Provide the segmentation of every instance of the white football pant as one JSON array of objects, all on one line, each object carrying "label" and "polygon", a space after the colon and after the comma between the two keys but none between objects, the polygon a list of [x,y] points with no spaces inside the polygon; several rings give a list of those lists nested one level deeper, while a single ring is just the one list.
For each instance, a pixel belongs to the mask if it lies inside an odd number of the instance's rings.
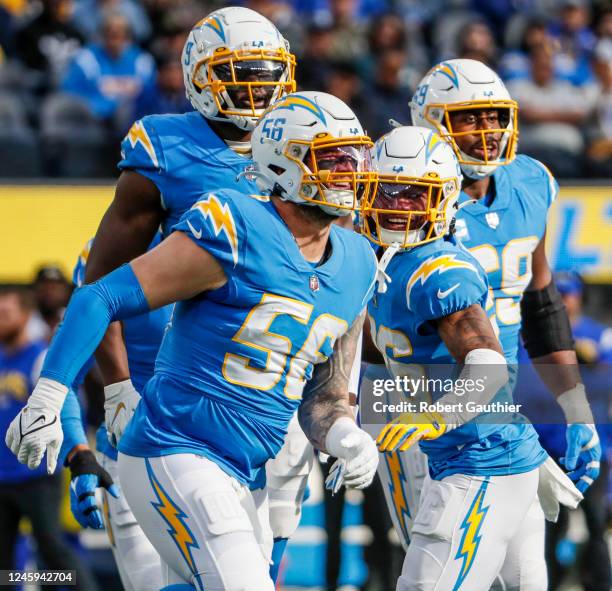
[{"label": "white football pant", "polygon": [[[517,589],[535,591],[546,591],[547,584],[544,560],[543,515],[537,497],[539,469],[522,474],[483,477],[455,474],[440,480],[427,480],[421,495],[421,502],[412,527],[411,539],[397,586],[397,591],[488,591],[495,583],[497,589]],[[529,558],[527,566],[519,560]],[[504,573],[509,577],[508,581],[501,580]]]},{"label": "white football pant", "polygon": [[309,474],[312,468],[314,460],[314,450],[300,427],[296,413],[290,421],[284,443],[277,456],[266,463],[266,470],[267,490],[269,502],[270,524],[274,539],[281,538],[290,538],[298,527],[301,516],[302,504]]},{"label": "white football pant", "polygon": [[121,493],[117,500],[107,492],[103,490],[103,511],[105,523],[113,554],[123,586],[126,591],[157,591],[162,588],[162,569],[160,557],[140,527],[130,509],[123,493],[118,475],[118,467],[116,461],[103,454],[98,454],[98,459],[102,467],[109,473]]},{"label": "white football pant", "polygon": [[217,464],[206,458],[192,454],[180,454],[161,457],[139,458],[119,453],[119,476],[128,504],[143,530],[161,557],[166,585],[183,583],[190,584],[199,591],[275,591],[269,572],[272,538],[269,525],[267,496],[264,489],[252,494],[249,488],[224,472]]},{"label": "white football pant", "polygon": [[523,521],[519,530],[509,544],[503,566],[492,588],[495,591],[546,591],[548,587],[548,576],[545,559],[545,520],[543,511],[539,500],[536,496]]}]

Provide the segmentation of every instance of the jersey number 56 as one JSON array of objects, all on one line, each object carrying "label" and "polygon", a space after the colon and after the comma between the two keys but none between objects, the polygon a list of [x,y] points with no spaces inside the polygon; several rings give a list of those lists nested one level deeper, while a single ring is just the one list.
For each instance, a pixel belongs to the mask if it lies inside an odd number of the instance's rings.
[{"label": "jersey number 56", "polygon": [[[222,370],[224,378],[231,383],[261,390],[273,389],[285,375],[284,393],[288,398],[297,399],[301,398],[306,372],[310,365],[325,361],[331,353],[335,340],[347,330],[348,326],[346,321],[330,314],[321,314],[313,322],[307,336],[295,354],[291,355],[294,343],[289,336],[276,333],[270,330],[272,324],[277,317],[287,315],[299,324],[308,325],[315,306],[298,300],[272,294],[264,294],[260,302],[249,313],[232,340],[253,349],[253,354],[248,356],[231,353],[226,353]],[[258,368],[251,365],[251,360],[263,358],[261,353],[265,354],[264,367]]]}]

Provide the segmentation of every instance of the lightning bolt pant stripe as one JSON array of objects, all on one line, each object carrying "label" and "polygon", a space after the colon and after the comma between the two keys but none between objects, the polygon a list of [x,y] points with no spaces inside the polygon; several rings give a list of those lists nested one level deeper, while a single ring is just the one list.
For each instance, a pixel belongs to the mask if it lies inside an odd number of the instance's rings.
[{"label": "lightning bolt pant stripe", "polygon": [[[539,473],[537,469],[525,473],[502,476],[473,476],[457,473],[440,480],[426,480],[421,496],[421,502],[412,528],[411,539],[396,591],[418,590],[423,591],[488,591],[498,585],[505,589],[523,588],[522,582],[530,572],[537,573],[537,580],[530,580],[529,591],[545,591],[547,586],[544,556],[543,516],[537,496]],[[530,555],[526,560],[516,561],[517,552],[509,550],[521,544],[534,530],[542,534],[529,540]],[[506,568],[506,560],[514,556],[514,568]],[[537,523],[542,524],[541,528],[533,527]],[[519,588],[514,584],[521,580]],[[504,580],[511,575],[513,580]]]},{"label": "lightning bolt pant stripe", "polygon": [[172,538],[192,573],[197,574],[196,564],[192,554],[192,548],[198,549],[199,546],[187,524],[187,515],[173,501],[167,493],[157,478],[149,461],[145,460],[150,483],[159,502],[152,502],[153,505],[169,527],[168,532]]},{"label": "lightning bolt pant stripe", "polygon": [[480,544],[481,538],[480,532],[487,512],[489,507],[484,505],[484,500],[490,480],[487,476],[483,481],[461,525],[463,533],[459,547],[454,560],[462,560],[461,570],[452,591],[457,591],[467,576],[473,564]]},{"label": "lightning bolt pant stripe", "polygon": [[271,551],[273,542],[269,524],[267,496],[263,490],[256,493],[227,474],[214,462],[204,457],[193,454],[176,454],[159,457],[140,458],[119,453],[119,477],[124,494],[137,521],[161,557],[162,571],[168,576],[163,585],[190,584],[198,591],[221,591],[227,589],[240,589],[246,591],[275,591],[269,572]]},{"label": "lightning bolt pant stripe", "polygon": [[[126,501],[123,492],[118,499],[104,493],[104,517],[108,535],[111,540],[111,547],[123,587],[127,591],[148,591],[154,589],[159,589],[163,586],[161,558],[138,524]],[[109,457],[99,453],[98,460],[120,488],[117,462]]]}]

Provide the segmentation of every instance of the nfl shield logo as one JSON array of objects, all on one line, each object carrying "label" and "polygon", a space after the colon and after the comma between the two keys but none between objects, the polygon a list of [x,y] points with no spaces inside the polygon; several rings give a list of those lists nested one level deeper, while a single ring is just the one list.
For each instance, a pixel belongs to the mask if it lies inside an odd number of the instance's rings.
[{"label": "nfl shield logo", "polygon": [[496,228],[499,224],[499,217],[497,213],[495,212],[490,212],[486,213],[485,218],[488,224],[492,229],[496,229]]},{"label": "nfl shield logo", "polygon": [[319,280],[317,276],[315,275],[311,275],[309,279],[309,286],[311,290],[311,291],[316,292],[319,290]]},{"label": "nfl shield logo", "polygon": [[455,218],[455,234],[457,238],[469,239],[469,234],[465,219],[459,219]]},{"label": "nfl shield logo", "polygon": [[257,176],[253,174],[257,169],[255,164],[249,164],[244,168],[244,172],[245,178],[250,181],[255,181]]}]

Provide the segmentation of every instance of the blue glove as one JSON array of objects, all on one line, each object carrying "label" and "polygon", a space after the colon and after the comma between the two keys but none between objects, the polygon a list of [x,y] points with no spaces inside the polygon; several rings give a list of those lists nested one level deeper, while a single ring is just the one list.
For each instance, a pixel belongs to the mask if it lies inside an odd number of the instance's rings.
[{"label": "blue glove", "polygon": [[96,502],[95,494],[97,488],[104,487],[113,497],[118,498],[119,492],[111,477],[106,470],[99,465],[93,453],[89,450],[80,450],[73,456],[68,465],[71,472],[70,497],[71,510],[75,518],[82,527],[90,527],[94,529],[105,529],[101,511]]},{"label": "blue glove", "polygon": [[567,446],[565,456],[560,459],[565,468],[570,471],[568,475],[580,492],[584,493],[598,476],[600,471],[600,462],[602,455],[602,450],[597,432],[593,424],[572,423],[567,426],[566,435]]}]

